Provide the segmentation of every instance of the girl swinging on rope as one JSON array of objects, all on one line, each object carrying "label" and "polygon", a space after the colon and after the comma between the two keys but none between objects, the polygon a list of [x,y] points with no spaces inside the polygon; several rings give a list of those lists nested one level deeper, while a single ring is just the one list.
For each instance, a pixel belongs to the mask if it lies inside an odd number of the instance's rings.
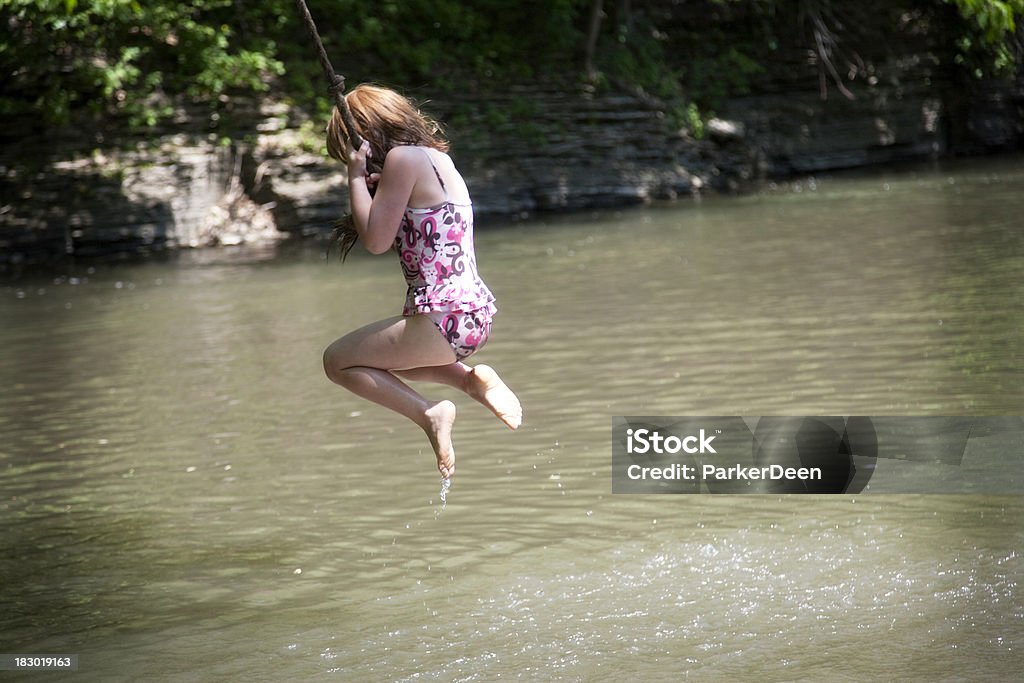
[{"label": "girl swinging on rope", "polygon": [[[332,343],[323,354],[326,376],[352,392],[407,417],[422,428],[432,444],[441,476],[448,480],[455,471],[455,453],[451,437],[457,406],[449,400],[433,401],[423,397],[402,380],[423,380],[455,386],[488,408],[511,429],[519,428],[522,418],[520,401],[489,365],[471,367],[463,362],[487,342],[495,309],[494,297],[477,272],[473,234],[473,210],[466,184],[447,153],[448,147],[439,125],[396,91],[376,86],[360,85],[344,96],[363,144],[357,151],[351,145],[337,107],[326,130],[329,155],[348,164],[352,225],[339,231],[343,258],[358,238],[373,255],[396,250],[409,289],[402,314],[359,328]],[[368,173],[367,160],[381,162],[381,173]]]}]

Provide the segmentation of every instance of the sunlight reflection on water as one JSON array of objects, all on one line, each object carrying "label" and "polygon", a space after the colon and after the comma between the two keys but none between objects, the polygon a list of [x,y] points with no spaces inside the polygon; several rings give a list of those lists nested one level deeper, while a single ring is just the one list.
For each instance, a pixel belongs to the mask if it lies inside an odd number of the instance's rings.
[{"label": "sunlight reflection on water", "polygon": [[[97,265],[89,272],[18,280],[1,287],[0,511],[4,524],[0,569],[6,607],[5,651],[79,652],[82,680],[136,679],[187,680],[439,680],[678,678],[822,679],[949,680],[966,671],[978,679],[1012,679],[1021,667],[1024,608],[1020,592],[1024,507],[1019,497],[964,496],[786,497],[611,496],[609,420],[615,414],[1019,414],[1024,411],[1021,341],[1024,262],[1020,160],[964,164],[951,170],[816,180],[815,189],[567,218],[480,231],[480,268],[500,300],[494,336],[480,358],[499,369],[524,402],[525,425],[513,433],[473,402],[461,402],[455,436],[460,456],[456,488],[437,487],[435,459],[420,429],[335,388],[323,377],[319,359],[326,344],[352,327],[395,313],[404,293],[399,270],[389,259],[352,258],[344,267],[321,262],[319,250],[248,264],[199,261]],[[426,388],[436,396],[462,400],[447,389]]]}]

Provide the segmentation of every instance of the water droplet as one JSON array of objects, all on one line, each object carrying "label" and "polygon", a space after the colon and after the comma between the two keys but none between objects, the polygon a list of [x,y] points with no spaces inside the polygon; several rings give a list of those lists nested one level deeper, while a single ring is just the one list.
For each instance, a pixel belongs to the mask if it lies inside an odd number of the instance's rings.
[{"label": "water droplet", "polygon": [[451,480],[449,479],[442,478],[441,483],[439,496],[441,501],[441,510],[446,509],[446,502],[447,494],[451,486]]}]

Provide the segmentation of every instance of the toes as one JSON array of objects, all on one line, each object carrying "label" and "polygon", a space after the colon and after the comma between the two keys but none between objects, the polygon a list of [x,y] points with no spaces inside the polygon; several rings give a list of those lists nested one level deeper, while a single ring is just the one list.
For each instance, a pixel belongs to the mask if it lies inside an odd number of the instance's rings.
[{"label": "toes", "polygon": [[439,461],[438,466],[439,471],[444,479],[450,479],[455,471],[455,464],[453,460],[448,463],[443,463]]},{"label": "toes", "polygon": [[472,369],[476,383],[472,395],[491,410],[501,420],[511,429],[517,429],[522,421],[522,411],[520,402],[516,396],[501,379],[493,369],[488,366],[481,364]]},{"label": "toes", "polygon": [[424,426],[436,456],[438,470],[445,479],[451,478],[455,471],[455,455],[451,440],[451,432],[456,413],[455,406],[449,401],[442,401],[431,408],[427,414],[430,419],[430,423]]}]

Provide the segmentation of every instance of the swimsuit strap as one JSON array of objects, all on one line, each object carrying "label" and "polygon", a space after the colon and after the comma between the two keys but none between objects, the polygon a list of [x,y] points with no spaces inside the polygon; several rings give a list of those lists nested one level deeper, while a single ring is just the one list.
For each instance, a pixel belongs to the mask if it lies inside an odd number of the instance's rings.
[{"label": "swimsuit strap", "polygon": [[446,203],[448,200],[448,192],[445,184],[438,170],[434,164],[433,160],[430,154],[425,147],[421,147],[421,148],[427,156],[433,170],[444,192],[444,196]]}]

